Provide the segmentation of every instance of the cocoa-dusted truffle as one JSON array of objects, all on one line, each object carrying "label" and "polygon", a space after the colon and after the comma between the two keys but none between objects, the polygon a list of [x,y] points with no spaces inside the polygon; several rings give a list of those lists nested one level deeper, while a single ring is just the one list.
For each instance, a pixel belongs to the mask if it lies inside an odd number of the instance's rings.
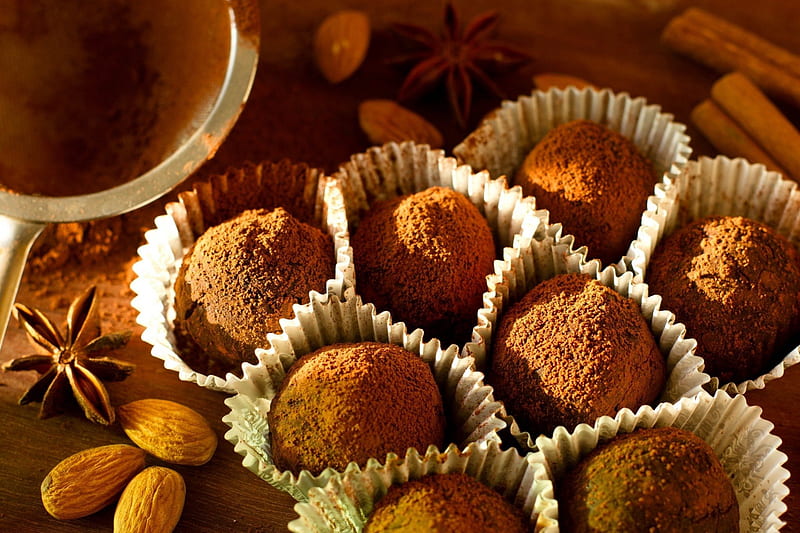
[{"label": "cocoa-dusted truffle", "polygon": [[403,321],[412,328],[422,327],[429,337],[437,337],[449,342],[463,343],[469,339],[471,329],[477,321],[477,312],[482,304],[482,295],[487,289],[485,277],[492,272],[495,249],[492,234],[487,222],[476,208],[465,196],[448,188],[433,187],[418,193],[376,202],[362,219],[352,239],[358,290],[367,302],[374,303],[379,310],[389,310],[395,320]]},{"label": "cocoa-dusted truffle", "polygon": [[197,240],[183,261],[175,285],[176,331],[191,344],[198,347],[206,358],[209,372],[220,374],[233,369],[244,361],[255,362],[254,348],[265,346],[267,334],[280,332],[279,319],[292,317],[292,304],[308,303],[310,290],[324,292],[326,281],[334,276],[335,264],[332,238],[318,229],[299,221],[281,207],[273,210],[250,210],[205,231]]},{"label": "cocoa-dusted truffle", "polygon": [[472,477],[462,473],[428,475],[417,480],[391,486],[386,494],[376,505],[365,526],[364,533],[376,533],[386,531],[401,533],[421,532],[442,533],[458,532],[491,533],[522,533],[533,531],[523,512],[503,498],[501,494]]},{"label": "cocoa-dusted truffle", "polygon": [[428,365],[418,356],[398,346],[372,342],[327,346],[302,357],[292,365],[270,407],[268,419],[274,464],[281,470],[289,470],[297,474],[304,469],[319,475],[327,466],[342,471],[351,461],[363,466],[370,457],[384,461],[390,451],[402,456],[411,446],[423,452],[431,444],[441,447],[444,440],[445,420],[441,395]]},{"label": "cocoa-dusted truffle", "polygon": [[688,336],[698,341],[697,354],[705,359],[705,372],[720,378],[721,382],[739,382],[757,377],[774,362],[774,356],[800,328],[800,260],[796,249],[788,240],[763,223],[741,217],[710,217],[697,220],[672,234],[658,245],[648,265],[647,278],[651,293],[663,297],[662,307],[673,312],[686,327]]},{"label": "cocoa-dusted truffle", "polygon": [[734,533],[739,531],[739,513],[736,495],[731,482],[711,447],[703,440],[689,431],[671,427],[640,429],[628,434],[619,435],[594,450],[569,471],[564,478],[556,483],[561,531],[577,533],[604,531],[710,532]]},{"label": "cocoa-dusted truffle", "polygon": [[649,195],[653,194],[656,175],[652,164],[628,138],[600,124],[587,120],[576,120],[555,127],[533,148],[515,175],[515,184],[520,185],[525,193],[536,197],[538,207],[550,210],[550,221],[562,223],[565,232],[575,235],[577,245],[586,245],[590,256],[599,258],[605,263],[617,262],[626,252],[630,243],[635,237]]},{"label": "cocoa-dusted truffle", "polygon": [[497,330],[488,381],[524,429],[534,432],[550,433],[558,424],[571,428],[580,423],[591,423],[600,416],[613,414],[623,407],[635,409],[656,399],[665,387],[666,363],[637,304],[589,276],[577,274],[562,274],[538,284],[504,314]]}]

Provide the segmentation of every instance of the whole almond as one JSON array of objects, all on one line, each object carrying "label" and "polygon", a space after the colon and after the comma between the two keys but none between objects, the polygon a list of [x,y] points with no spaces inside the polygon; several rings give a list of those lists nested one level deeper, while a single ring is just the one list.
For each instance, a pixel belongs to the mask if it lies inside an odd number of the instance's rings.
[{"label": "whole almond", "polygon": [[118,419],[125,432],[132,441],[154,456],[166,462],[185,465],[200,465],[209,461],[215,452],[217,445],[217,436],[203,416],[190,408],[172,401],[157,399],[145,399],[132,402],[118,407],[117,412]]},{"label": "whole almond", "polygon": [[372,143],[377,144],[383,144],[389,142],[400,142],[410,140],[422,144],[427,144],[434,148],[442,147],[443,139],[438,129],[422,117],[391,100],[382,99],[364,100],[359,107],[359,124]]},{"label": "whole almond", "polygon": [[97,447],[85,450],[70,456],[59,463],[50,471],[41,484],[42,501],[47,512],[57,519],[76,519],[95,513],[112,502],[128,483],[144,466],[146,453],[142,450],[128,445],[120,444]]},{"label": "whole almond", "polygon": [[153,466],[142,471],[131,480],[121,495],[114,514],[114,533],[171,533],[179,521],[184,507],[186,488],[182,476],[175,471],[165,467]]},{"label": "whole almond", "polygon": [[587,87],[596,88],[594,85],[583,79],[571,75],[565,74],[548,72],[537,74],[533,76],[533,82],[538,90],[545,91],[553,87],[561,89],[565,89],[571,85],[579,89]]},{"label": "whole almond", "polygon": [[337,83],[347,78],[355,72],[361,64],[366,56],[370,38],[370,24],[368,16],[363,11],[351,10],[343,10],[328,16],[317,29],[314,39],[314,53],[317,65],[325,78],[332,83]]}]

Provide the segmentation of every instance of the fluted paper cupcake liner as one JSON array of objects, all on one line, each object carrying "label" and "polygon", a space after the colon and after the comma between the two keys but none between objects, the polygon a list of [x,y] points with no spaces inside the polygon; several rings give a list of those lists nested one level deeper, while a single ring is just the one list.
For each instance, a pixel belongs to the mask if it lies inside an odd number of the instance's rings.
[{"label": "fluted paper cupcake liner", "polygon": [[[573,249],[574,238],[570,235],[562,236],[558,224],[548,227],[548,236],[542,240],[519,236],[516,246],[506,249],[504,262],[495,264],[496,273],[489,277],[490,290],[484,294],[484,307],[479,311],[480,323],[473,331],[473,341],[464,346],[463,354],[475,358],[479,369],[483,370],[490,365],[493,337],[504,310],[518,301],[538,283],[564,273],[578,273],[588,275],[625,297],[632,299],[640,309],[667,364],[667,380],[659,401],[675,402],[682,397],[690,397],[701,392],[711,378],[702,372],[703,360],[695,355],[696,341],[685,337],[685,327],[676,321],[672,312],[660,309],[661,297],[648,295],[648,285],[633,280],[633,274],[629,272],[619,275],[611,265],[601,270],[599,260],[586,261],[585,248]],[[535,450],[535,437],[519,426],[512,414],[504,409],[498,414],[510,425],[510,433],[524,449]],[[495,398],[502,403],[502,398]]]},{"label": "fluted paper cupcake liner", "polygon": [[[332,478],[343,474],[329,468],[316,476],[305,470],[298,475],[276,468],[272,456],[267,418],[270,405],[291,365],[301,356],[327,345],[344,342],[374,341],[398,345],[420,356],[430,367],[444,401],[449,429],[459,445],[481,441],[500,441],[497,432],[506,425],[494,415],[501,407],[493,398],[491,388],[484,384],[482,373],[475,370],[473,358],[459,356],[455,344],[443,350],[438,340],[423,342],[423,331],[419,329],[409,332],[403,322],[393,323],[388,312],[376,314],[373,304],[363,304],[357,295],[343,301],[330,293],[325,298],[312,301],[310,305],[298,308],[296,318],[282,321],[283,331],[280,335],[270,335],[267,350],[257,350],[258,365],[244,364],[244,378],[234,380],[233,385],[238,394],[225,402],[232,411],[222,419],[232,428],[224,435],[243,457],[244,466],[275,487],[286,491],[299,500],[305,500],[311,487],[322,487]],[[371,458],[366,468],[373,468],[388,457]],[[363,469],[355,463],[350,463],[344,472],[358,472]]]},{"label": "fluted paper cupcake liner", "polygon": [[537,210],[532,198],[524,196],[520,187],[509,187],[505,179],[492,180],[486,172],[475,172],[467,165],[459,165],[453,157],[445,157],[444,151],[411,142],[402,142],[370,148],[367,152],[355,155],[332,176],[342,186],[349,224],[357,226],[361,214],[370,208],[373,202],[415,193],[436,186],[447,187],[465,195],[487,220],[498,247],[511,246],[515,235],[522,234],[533,236],[541,236],[547,223],[547,211]]},{"label": "fluted paper cupcake liner", "polygon": [[384,465],[371,465],[358,474],[350,474],[330,481],[325,487],[310,489],[307,501],[294,505],[299,518],[289,523],[289,530],[298,533],[357,533],[362,531],[377,502],[387,493],[391,486],[433,474],[464,473],[495,489],[524,512],[536,532],[557,532],[557,507],[549,475],[543,464],[531,454],[522,457],[513,449],[503,451],[496,442],[472,443],[461,450],[452,444],[442,452],[431,446],[423,456],[413,449],[402,458],[394,457]]},{"label": "fluted paper cupcake liner", "polygon": [[[753,164],[741,158],[735,159],[719,156],[715,158],[702,157],[689,163],[672,186],[663,188],[643,216],[642,225],[625,261],[639,280],[645,279],[649,262],[657,245],[664,238],[692,221],[713,215],[742,216],[764,223],[789,239],[796,247],[800,248],[800,189],[796,182],[782,177],[779,173],[768,171],[762,164]],[[788,348],[788,353],[772,368],[763,374],[739,383],[720,383],[718,377],[712,376],[708,386],[711,390],[721,388],[732,394],[764,388],[768,382],[782,377],[788,367],[800,362],[800,346]]]},{"label": "fluted paper cupcake liner", "polygon": [[[285,200],[292,205],[281,205],[299,219],[323,229],[333,238],[335,250],[335,275],[320,290],[341,296],[353,285],[352,256],[342,194],[336,183],[323,177],[320,170],[285,160],[278,163],[249,164],[195,185],[193,190],[181,193],[178,201],[167,204],[166,213],[155,218],[155,228],[145,232],[146,244],[138,249],[139,261],[132,266],[137,277],[130,284],[135,295],[132,306],[139,311],[137,322],[144,327],[142,339],[152,346],[151,354],[164,362],[165,368],[178,372],[179,378],[212,390],[233,392],[231,372],[224,376],[208,374],[194,369],[184,360],[177,346],[175,334],[174,284],[183,258],[197,239],[207,228],[220,223],[248,209],[277,206],[274,197],[294,188],[297,192],[296,197]],[[319,292],[311,291],[309,296],[312,301],[323,297]]]},{"label": "fluted paper cupcake liner", "polygon": [[740,517],[740,532],[773,532],[781,528],[784,523],[779,518],[788,509],[782,501],[789,492],[784,482],[789,478],[789,472],[782,466],[788,457],[778,449],[781,439],[771,433],[774,425],[761,417],[761,408],[747,405],[744,395],[729,396],[725,391],[717,391],[713,396],[703,392],[692,398],[684,398],[673,404],[664,403],[656,407],[644,406],[634,412],[625,408],[613,417],[601,417],[592,425],[580,424],[572,433],[559,426],[551,437],[541,436],[535,441],[539,451],[535,456],[547,464],[556,487],[567,471],[602,442],[608,441],[618,434],[630,432],[638,428],[664,427],[669,426],[688,430],[705,440],[715,452],[732,483],[738,500]]},{"label": "fluted paper cupcake liner", "polygon": [[[363,153],[354,155],[332,176],[342,187],[349,226],[356,229],[362,216],[374,202],[414,193],[437,186],[453,189],[467,197],[485,218],[492,233],[496,250],[511,246],[517,234],[540,238],[544,235],[547,222],[547,211],[536,210],[533,198],[524,196],[520,187],[509,188],[505,179],[492,180],[487,172],[474,173],[468,165],[458,165],[454,158],[445,156],[444,151],[432,149],[428,146],[409,142],[402,142],[373,147]],[[355,266],[356,292],[359,292],[357,266]],[[473,325],[477,323],[477,307],[474,321]],[[460,340],[461,345],[469,339]]]},{"label": "fluted paper cupcake liner", "polygon": [[[686,164],[691,151],[685,125],[674,121],[671,114],[663,113],[658,105],[648,104],[643,97],[634,98],[625,93],[615,93],[607,89],[600,90],[592,88],[578,89],[572,87],[565,89],[553,88],[547,91],[535,91],[514,101],[504,101],[501,106],[486,117],[476,130],[469,134],[453,151],[459,161],[467,164],[476,170],[487,169],[492,177],[513,176],[536,144],[554,127],[578,119],[587,119],[604,125],[630,139],[652,164],[663,185],[671,183]],[[624,264],[621,259],[616,266],[619,272],[624,271]],[[558,219],[550,223],[560,223]]]}]

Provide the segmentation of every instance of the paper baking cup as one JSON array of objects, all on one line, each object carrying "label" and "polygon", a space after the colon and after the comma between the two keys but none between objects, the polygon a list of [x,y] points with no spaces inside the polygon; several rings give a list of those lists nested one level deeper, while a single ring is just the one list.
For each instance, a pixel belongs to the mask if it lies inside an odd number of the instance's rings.
[{"label": "paper baking cup", "polygon": [[[482,441],[499,441],[498,431],[506,424],[495,415],[501,406],[493,400],[491,387],[484,385],[482,373],[475,370],[473,358],[459,356],[455,344],[443,350],[438,340],[422,341],[424,332],[419,328],[409,333],[402,322],[393,323],[388,312],[376,314],[373,304],[363,304],[357,295],[342,301],[336,295],[330,294],[297,309],[296,318],[282,321],[283,331],[280,335],[269,334],[269,347],[265,350],[257,350],[259,364],[243,364],[244,377],[233,381],[233,386],[238,394],[224,402],[232,409],[222,420],[232,428],[224,435],[244,457],[244,466],[275,487],[286,491],[299,500],[305,500],[310,487],[320,487],[341,473],[329,468],[316,477],[304,469],[299,475],[277,469],[272,458],[267,413],[287,371],[296,359],[321,347],[342,342],[376,341],[400,346],[420,356],[430,367],[443,399],[449,429],[459,445]],[[371,459],[367,466],[371,469],[381,461],[394,460],[390,456]],[[344,472],[359,472],[362,468],[351,462]]]},{"label": "paper baking cup", "polygon": [[[273,207],[275,191],[292,187],[298,189],[298,198],[293,199],[293,204],[285,207],[298,218],[326,230],[334,240],[336,262],[334,278],[326,281],[325,292],[342,296],[353,284],[352,256],[341,191],[335,183],[323,177],[321,171],[302,164],[293,164],[285,160],[278,163],[249,164],[195,185],[193,190],[181,193],[178,201],[166,204],[166,214],[155,218],[155,228],[144,233],[147,243],[138,249],[139,261],[132,266],[137,277],[130,283],[135,295],[132,306],[139,311],[137,322],[144,327],[142,339],[153,346],[150,354],[164,361],[165,368],[178,372],[179,378],[212,390],[233,392],[230,372],[225,376],[207,375],[193,369],[183,360],[177,347],[174,331],[175,310],[174,305],[174,285],[183,258],[200,235],[209,227],[220,223],[247,209]],[[320,299],[322,295],[312,290],[310,300]]]},{"label": "paper baking cup", "polygon": [[[578,119],[587,119],[604,125],[630,139],[653,164],[656,172],[664,184],[671,183],[687,163],[691,151],[685,125],[674,121],[671,114],[663,113],[658,105],[648,104],[643,97],[633,98],[626,93],[615,93],[607,89],[599,90],[591,88],[579,89],[573,87],[565,89],[553,88],[547,91],[536,91],[515,101],[504,101],[499,108],[488,115],[477,128],[453,150],[458,160],[477,170],[487,169],[492,177],[508,176],[513,177],[533,147],[554,127]],[[623,271],[625,266],[620,263],[617,270]],[[550,220],[555,223],[562,221]]]},{"label": "paper baking cup", "polygon": [[[673,185],[663,188],[643,216],[642,225],[625,261],[639,280],[645,279],[648,264],[657,245],[667,235],[695,220],[714,215],[741,216],[762,222],[788,238],[796,247],[800,248],[800,189],[796,182],[782,177],[779,173],[766,170],[763,165],[750,163],[742,158],[735,159],[719,156],[715,158],[702,157],[689,163]],[[712,376],[709,386],[711,390],[721,388],[732,394],[764,388],[767,382],[782,377],[786,369],[800,361],[800,346],[795,346],[767,373],[744,382],[720,384],[717,377]]]},{"label": "paper baking cup", "polygon": [[509,501],[524,511],[536,532],[557,532],[557,507],[549,474],[543,464],[531,454],[523,458],[513,449],[502,451],[496,443],[474,443],[461,450],[452,444],[443,453],[432,446],[423,457],[413,448],[404,458],[393,459],[385,465],[372,465],[359,474],[333,479],[323,488],[309,490],[308,501],[294,505],[299,518],[289,523],[288,530],[298,533],[356,533],[362,531],[377,502],[385,495],[391,486],[435,474],[465,473],[499,492]]},{"label": "paper baking cup", "polygon": [[524,196],[520,187],[509,187],[505,179],[492,180],[486,172],[475,172],[467,165],[459,165],[454,158],[445,156],[443,151],[432,149],[426,145],[405,142],[400,144],[391,143],[371,148],[366,152],[352,156],[333,176],[340,183],[343,190],[348,220],[353,227],[357,226],[361,214],[375,202],[422,191],[430,187],[438,186],[450,188],[466,196],[478,209],[488,222],[498,247],[511,246],[515,235],[541,236],[547,223],[548,212],[536,209],[534,199]]},{"label": "paper baking cup", "polygon": [[[484,295],[484,306],[479,312],[479,324],[473,331],[473,341],[464,346],[463,355],[474,357],[481,371],[488,367],[493,337],[504,310],[518,301],[538,283],[564,273],[576,273],[587,274],[640,306],[642,315],[649,326],[656,342],[667,363],[667,380],[659,401],[673,402],[683,397],[690,397],[702,391],[710,376],[702,372],[703,360],[695,355],[696,341],[685,337],[685,326],[675,322],[675,316],[671,312],[660,309],[661,297],[648,295],[648,287],[645,283],[635,282],[630,271],[619,276],[611,265],[601,270],[599,260],[586,261],[585,246],[573,251],[574,238],[570,235],[561,236],[558,226],[551,226],[545,239],[519,237],[515,247],[506,249],[504,262],[495,264],[496,273],[488,278],[490,290]],[[509,425],[511,434],[524,449],[535,450],[534,437],[517,424],[512,413],[506,413],[505,406],[499,414]]]},{"label": "paper baking cup", "polygon": [[[374,147],[363,153],[355,155],[332,176],[341,186],[350,227],[356,228],[362,216],[374,202],[414,193],[436,186],[450,188],[466,196],[485,218],[492,232],[496,249],[511,246],[516,235],[523,235],[540,238],[544,235],[548,215],[547,211],[537,210],[533,198],[524,196],[520,187],[509,188],[505,179],[492,180],[487,172],[474,173],[468,165],[458,165],[454,158],[445,156],[443,151],[432,149],[426,145],[404,142]],[[461,345],[469,339],[461,340]]]},{"label": "paper baking cup", "polygon": [[788,457],[778,449],[781,439],[771,433],[774,425],[761,417],[761,408],[748,405],[742,395],[731,396],[723,391],[716,391],[714,397],[704,392],[692,398],[684,398],[673,404],[661,404],[654,408],[646,405],[635,412],[625,408],[614,417],[601,417],[591,426],[581,423],[572,433],[557,427],[552,437],[541,436],[535,440],[538,448],[537,459],[547,464],[556,487],[567,471],[599,444],[621,433],[630,433],[633,429],[671,426],[691,431],[709,444],[716,454],[732,483],[736,493],[740,512],[740,532],[771,532],[779,530],[784,524],[779,518],[788,508],[782,501],[789,492],[784,482],[789,478],[789,472],[782,466]]}]

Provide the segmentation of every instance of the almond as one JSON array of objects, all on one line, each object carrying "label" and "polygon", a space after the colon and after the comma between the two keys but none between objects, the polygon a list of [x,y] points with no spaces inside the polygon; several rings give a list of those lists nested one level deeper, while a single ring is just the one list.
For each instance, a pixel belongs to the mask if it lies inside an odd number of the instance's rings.
[{"label": "almond", "polygon": [[117,407],[117,416],[123,429],[132,441],[154,456],[166,462],[185,465],[200,465],[209,461],[215,452],[217,445],[217,436],[203,416],[190,408],[172,401],[157,399],[143,399]]},{"label": "almond", "polygon": [[142,450],[132,446],[120,444],[88,449],[68,457],[55,466],[44,479],[41,485],[42,501],[47,512],[57,519],[74,519],[84,517],[94,513],[111,503],[123,489],[130,479],[144,467],[146,453]]},{"label": "almond", "polygon": [[578,90],[586,87],[595,88],[595,86],[583,79],[571,75],[556,73],[541,73],[533,76],[533,82],[537,89],[545,91],[552,87],[563,89],[569,86],[575,86]]},{"label": "almond", "polygon": [[184,507],[186,488],[182,476],[175,471],[165,467],[153,466],[142,471],[131,480],[121,495],[114,514],[114,533],[171,533],[179,521]]},{"label": "almond", "polygon": [[383,144],[389,142],[400,142],[410,140],[422,144],[427,144],[434,148],[442,147],[443,141],[442,135],[436,127],[419,115],[401,106],[392,100],[378,99],[363,101],[359,107],[359,124],[373,144]]},{"label": "almond", "polygon": [[364,12],[355,10],[344,10],[333,14],[326,18],[318,28],[314,38],[314,53],[317,64],[324,77],[331,83],[339,83],[354,73],[361,64],[366,56],[370,38],[370,24],[368,16]]}]

